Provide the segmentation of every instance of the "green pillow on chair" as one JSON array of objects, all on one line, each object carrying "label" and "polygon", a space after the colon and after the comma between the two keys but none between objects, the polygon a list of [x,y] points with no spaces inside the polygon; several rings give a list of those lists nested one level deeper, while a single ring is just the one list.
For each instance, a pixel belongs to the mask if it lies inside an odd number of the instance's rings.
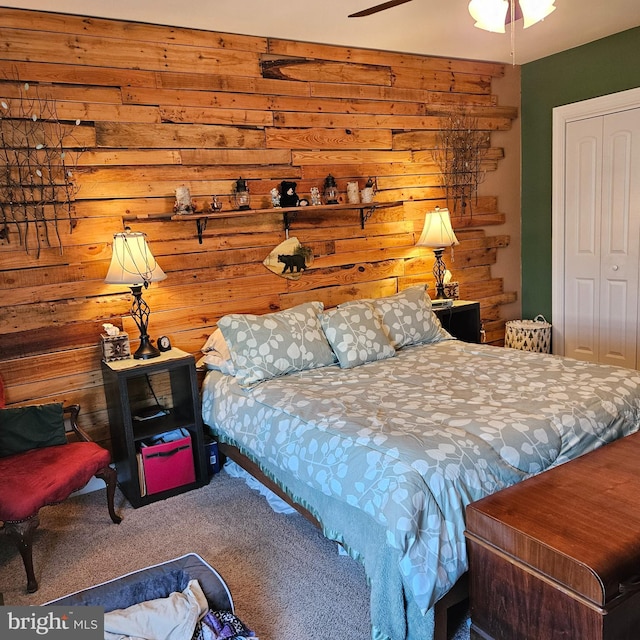
[{"label": "green pillow on chair", "polygon": [[47,404],[0,409],[0,457],[5,457],[36,448],[66,444],[66,438],[62,403],[51,403]]}]

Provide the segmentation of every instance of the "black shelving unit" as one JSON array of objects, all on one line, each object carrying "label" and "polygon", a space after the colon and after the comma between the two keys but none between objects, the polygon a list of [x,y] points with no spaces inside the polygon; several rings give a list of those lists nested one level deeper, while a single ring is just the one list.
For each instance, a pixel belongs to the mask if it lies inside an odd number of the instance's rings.
[{"label": "black shelving unit", "polygon": [[[109,417],[113,458],[117,471],[119,487],[132,505],[136,508],[205,485],[208,481],[195,360],[193,356],[178,349],[171,349],[155,359],[102,362],[102,370]],[[138,456],[142,442],[154,436],[182,428],[190,433],[195,477],[195,481],[153,494],[145,494],[139,481]],[[150,418],[145,415],[157,402],[167,411],[166,415]]]}]

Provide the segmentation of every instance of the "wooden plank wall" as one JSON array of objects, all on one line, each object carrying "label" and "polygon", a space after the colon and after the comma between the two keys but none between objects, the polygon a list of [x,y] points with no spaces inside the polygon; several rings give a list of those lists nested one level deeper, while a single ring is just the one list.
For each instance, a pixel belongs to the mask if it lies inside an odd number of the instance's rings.
[{"label": "wooden plank wall", "polygon": [[[152,309],[150,332],[153,337],[168,333],[175,346],[196,354],[220,317],[227,312],[268,312],[316,298],[330,306],[350,298],[388,295],[420,281],[432,283],[433,252],[413,246],[427,210],[446,205],[432,153],[440,116],[461,105],[476,116],[481,130],[508,130],[517,114],[514,107],[498,105],[491,83],[505,72],[501,64],[437,58],[0,8],[0,97],[16,98],[19,79],[56,100],[58,119],[75,123],[85,149],[80,161],[74,230],[61,226],[62,251],[44,248],[38,258],[20,248],[15,230],[0,245],[0,372],[6,383],[8,404],[47,401],[80,402],[83,424],[98,441],[110,445],[100,366],[99,336],[102,322],[111,322],[138,335],[129,315],[129,290],[103,284],[110,258],[113,233],[123,229],[123,217],[149,217],[129,224],[147,234],[152,251],[169,278],[151,286],[144,296]],[[229,210],[232,183],[241,176],[249,181],[253,207],[269,206],[269,191],[282,180],[297,181],[299,195],[308,195],[311,186],[320,186],[329,172],[335,176],[344,201],[347,181],[377,177],[377,200],[404,204],[376,212],[362,231],[355,211],[327,215],[307,209],[293,223],[292,234],[314,249],[314,265],[299,281],[285,280],[268,272],[261,261],[284,237],[281,216],[271,211],[248,217],[211,220],[199,245],[194,222],[169,222],[176,186],[188,184],[195,199],[203,203],[218,193]],[[505,329],[499,307],[516,299],[490,271],[499,250],[509,244],[509,236],[489,234],[486,229],[505,220],[496,195],[480,197],[472,215],[452,220],[461,244],[445,260],[461,285],[461,298],[479,300],[489,342],[501,343]],[[505,150],[492,147],[484,164],[487,171],[498,170]]]}]

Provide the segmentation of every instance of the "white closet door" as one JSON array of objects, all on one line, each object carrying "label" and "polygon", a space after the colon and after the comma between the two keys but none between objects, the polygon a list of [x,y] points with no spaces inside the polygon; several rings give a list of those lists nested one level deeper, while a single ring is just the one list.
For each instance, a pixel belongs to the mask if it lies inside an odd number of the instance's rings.
[{"label": "white closet door", "polygon": [[568,123],[566,133],[565,195],[566,199],[565,236],[565,355],[579,359],[638,368],[638,326],[640,219],[640,108],[616,113]]},{"label": "white closet door", "polygon": [[566,203],[565,232],[565,335],[564,355],[582,360],[597,362],[600,318],[600,273],[601,209],[602,137],[603,117],[597,117],[568,123],[566,130],[566,152],[565,191]]},{"label": "white closet door", "polygon": [[637,368],[637,341],[639,277],[640,217],[640,110],[631,110],[605,116],[604,121],[602,207],[601,315],[599,353],[599,361],[632,368]]}]

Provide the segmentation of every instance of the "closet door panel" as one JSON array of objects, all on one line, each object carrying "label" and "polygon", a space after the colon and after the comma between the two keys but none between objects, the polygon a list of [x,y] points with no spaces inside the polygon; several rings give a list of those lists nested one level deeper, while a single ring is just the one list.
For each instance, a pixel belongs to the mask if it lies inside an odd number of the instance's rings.
[{"label": "closet door panel", "polygon": [[596,362],[598,357],[599,316],[597,312],[600,306],[598,299],[599,284],[596,278],[575,278],[572,289],[575,298],[567,301],[567,309],[572,308],[572,316],[565,316],[570,319],[574,330],[571,335],[571,354],[565,354],[578,359]]},{"label": "closet door panel", "polygon": [[599,361],[632,368],[637,366],[637,337],[639,286],[640,211],[638,207],[640,200],[640,126],[639,110],[629,110],[605,116],[603,126],[602,222],[601,227],[601,277],[602,286]]},{"label": "closet door panel", "polygon": [[565,265],[565,336],[564,355],[582,360],[598,361],[598,329],[600,322],[600,255],[602,144],[602,117],[568,123],[566,134],[567,163],[566,170]]},{"label": "closet door panel", "polygon": [[640,300],[640,109],[636,108],[566,123],[564,266],[565,306],[564,329],[564,354],[578,359],[635,368],[640,366],[639,310]]}]

